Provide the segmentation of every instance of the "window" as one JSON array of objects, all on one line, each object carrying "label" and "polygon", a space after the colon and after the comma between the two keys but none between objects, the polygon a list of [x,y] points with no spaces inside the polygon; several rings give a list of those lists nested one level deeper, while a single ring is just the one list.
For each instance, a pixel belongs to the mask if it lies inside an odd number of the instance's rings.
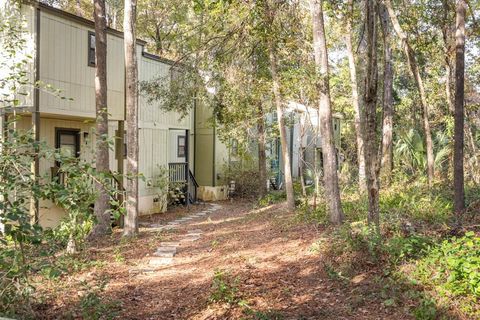
[{"label": "window", "polygon": [[[56,147],[63,155],[73,157],[78,157],[80,152],[80,138],[78,129],[62,129],[56,128],[56,142],[55,140]],[[59,166],[59,163],[56,165]]]},{"label": "window", "polygon": [[90,31],[88,33],[88,66],[95,67],[96,63],[95,62],[95,47],[96,49],[95,33]]},{"label": "window", "polygon": [[177,145],[177,157],[185,157],[186,155],[186,137],[184,136],[178,136]]}]

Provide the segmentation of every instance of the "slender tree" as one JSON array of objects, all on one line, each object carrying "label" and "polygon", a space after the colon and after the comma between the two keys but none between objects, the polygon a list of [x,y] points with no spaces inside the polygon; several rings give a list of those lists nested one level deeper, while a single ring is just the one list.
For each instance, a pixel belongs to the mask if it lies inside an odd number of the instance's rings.
[{"label": "slender tree", "polygon": [[263,106],[261,100],[258,103],[257,127],[258,141],[258,161],[259,179],[260,183],[259,188],[259,196],[262,197],[266,195],[267,191],[267,170],[266,163],[267,165],[266,146],[266,136],[264,118],[264,113]]},{"label": "slender tree", "polygon": [[380,219],[379,214],[379,188],[380,188],[378,175],[379,171],[378,147],[376,134],[377,130],[377,96],[378,78],[377,45],[377,37],[376,14],[377,9],[376,0],[366,0],[366,31],[365,29],[367,44],[366,56],[365,89],[364,97],[365,117],[364,135],[365,145],[365,155],[367,182],[367,189],[369,204],[368,220],[369,224],[376,227],[377,232],[379,232]]},{"label": "slender tree", "polygon": [[124,19],[124,38],[125,60],[126,113],[127,131],[127,135],[126,139],[127,145],[127,174],[131,175],[127,179],[126,189],[127,193],[126,214],[124,225],[124,236],[132,237],[138,234],[138,137],[138,103],[137,99],[138,93],[138,75],[136,51],[135,22],[136,24],[136,0],[125,0]]},{"label": "slender tree", "polygon": [[277,67],[278,69],[277,53],[273,41],[269,40],[268,44],[270,68],[272,79],[272,87],[274,99],[274,104],[276,108],[278,125],[280,133],[280,140],[282,157],[284,165],[284,176],[287,199],[287,206],[289,210],[295,210],[295,204],[293,184],[290,161],[291,161],[287,145],[287,136],[284,113],[284,109],[280,89],[280,82]]},{"label": "slender tree", "polygon": [[291,169],[291,157],[287,145],[287,134],[284,113],[284,107],[282,95],[280,88],[280,77],[278,71],[278,49],[275,39],[278,35],[279,30],[276,19],[281,14],[279,6],[283,3],[268,0],[264,0],[255,4],[255,10],[259,10],[263,16],[260,22],[265,31],[260,32],[262,41],[264,42],[268,54],[269,68],[272,84],[273,104],[276,108],[277,120],[280,136],[281,153],[284,167],[283,165],[284,180],[287,199],[287,205],[288,209],[293,211],[295,208],[295,204],[293,184]]},{"label": "slender tree", "polygon": [[456,50],[456,54],[455,59],[456,63],[455,74],[455,112],[454,116],[455,120],[454,137],[454,207],[455,213],[459,214],[463,212],[465,208],[464,195],[464,84],[465,62],[465,31],[466,9],[467,5],[465,0],[458,0],[456,10],[456,32],[455,36]]},{"label": "slender tree", "polygon": [[323,0],[311,0],[310,4],[311,8],[313,28],[313,42],[315,62],[319,79],[318,81],[319,101],[319,122],[322,144],[323,163],[324,175],[324,182],[331,223],[342,224],[344,217],[341,205],[340,192],[338,182],[336,152],[334,142],[329,83],[328,56],[323,14]]},{"label": "slender tree", "polygon": [[[100,173],[109,173],[109,167],[108,125],[107,94],[107,50],[106,17],[105,0],[94,0],[95,39],[95,91],[96,113],[96,131],[97,135],[96,142],[96,170]],[[94,238],[109,233],[110,229],[109,198],[109,194],[101,183],[96,183],[96,188],[99,194],[94,206],[94,211],[97,221],[91,233],[90,237]]]},{"label": "slender tree", "polygon": [[357,145],[357,149],[359,188],[363,194],[366,190],[366,178],[365,167],[364,144],[362,131],[363,121],[362,111],[360,106],[358,90],[357,73],[352,39],[353,37],[352,23],[353,17],[353,4],[352,0],[349,0],[350,13],[346,20],[346,29],[345,40],[349,64],[350,78],[350,83],[352,94],[352,101],[354,112],[354,122]]},{"label": "slender tree", "polygon": [[403,30],[399,22],[392,5],[391,0],[384,0],[384,2],[388,11],[393,28],[400,39],[407,58],[408,64],[418,90],[422,107],[423,127],[424,131],[427,155],[427,170],[429,185],[433,185],[434,175],[434,158],[433,143],[430,126],[429,113],[429,107],[423,81],[417,62],[415,52],[411,46],[407,35]]},{"label": "slender tree", "polygon": [[393,71],[392,50],[390,42],[390,28],[388,14],[387,10],[384,5],[380,5],[379,8],[380,12],[383,37],[384,62],[383,75],[383,110],[382,143],[382,153],[381,166],[384,176],[386,179],[387,183],[390,183],[392,173],[393,159],[393,77]]}]

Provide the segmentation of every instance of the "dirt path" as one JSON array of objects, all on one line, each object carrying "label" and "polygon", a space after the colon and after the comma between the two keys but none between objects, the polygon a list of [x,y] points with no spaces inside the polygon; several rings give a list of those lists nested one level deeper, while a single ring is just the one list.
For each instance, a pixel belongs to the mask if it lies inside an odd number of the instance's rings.
[{"label": "dirt path", "polygon": [[[120,301],[121,305],[117,318],[122,319],[340,319],[409,319],[400,308],[385,307],[382,303],[384,299],[378,293],[378,284],[374,284],[372,276],[356,284],[331,278],[324,271],[321,256],[313,250],[312,245],[322,234],[310,225],[293,223],[293,217],[279,205],[254,211],[251,203],[225,203],[221,204],[222,208],[201,219],[195,219],[172,230],[157,231],[149,229],[142,229],[142,235],[134,244],[124,244],[121,248],[122,261],[111,262],[111,264],[90,272],[89,277],[107,276],[110,280],[104,294],[114,301]],[[158,267],[154,270],[148,267],[149,256],[162,241],[179,241],[189,230],[201,230],[202,234],[198,241],[182,242],[171,264]],[[232,303],[211,302],[212,295],[220,291],[212,289],[215,271],[222,271],[225,276],[216,279],[222,284],[230,284],[223,294],[231,296]],[[149,222],[160,223],[185,214],[180,211],[153,218]],[[112,255],[110,247],[99,247],[90,253],[97,258]],[[69,302],[65,299],[60,309],[67,307]],[[203,211],[202,206],[195,211]]]}]

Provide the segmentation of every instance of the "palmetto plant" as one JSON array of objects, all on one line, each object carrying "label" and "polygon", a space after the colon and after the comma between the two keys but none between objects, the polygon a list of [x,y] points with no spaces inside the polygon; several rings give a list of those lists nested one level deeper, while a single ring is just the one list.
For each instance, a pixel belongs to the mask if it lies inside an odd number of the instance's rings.
[{"label": "palmetto plant", "polygon": [[[394,156],[396,167],[409,174],[423,172],[426,168],[427,163],[426,158],[426,153],[424,143],[424,139],[421,134],[421,133],[414,129],[410,129],[399,134],[394,146]],[[444,169],[446,165],[450,151],[449,138],[443,131],[437,131],[434,135],[435,167],[438,171]]]}]

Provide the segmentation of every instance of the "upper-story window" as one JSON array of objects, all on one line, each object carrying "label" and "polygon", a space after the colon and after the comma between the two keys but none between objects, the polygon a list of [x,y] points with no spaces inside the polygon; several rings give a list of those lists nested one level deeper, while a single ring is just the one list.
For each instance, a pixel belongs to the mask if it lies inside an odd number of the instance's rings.
[{"label": "upper-story window", "polygon": [[90,31],[89,30],[88,37],[88,66],[95,67],[95,50],[96,46],[95,41],[95,33]]}]

